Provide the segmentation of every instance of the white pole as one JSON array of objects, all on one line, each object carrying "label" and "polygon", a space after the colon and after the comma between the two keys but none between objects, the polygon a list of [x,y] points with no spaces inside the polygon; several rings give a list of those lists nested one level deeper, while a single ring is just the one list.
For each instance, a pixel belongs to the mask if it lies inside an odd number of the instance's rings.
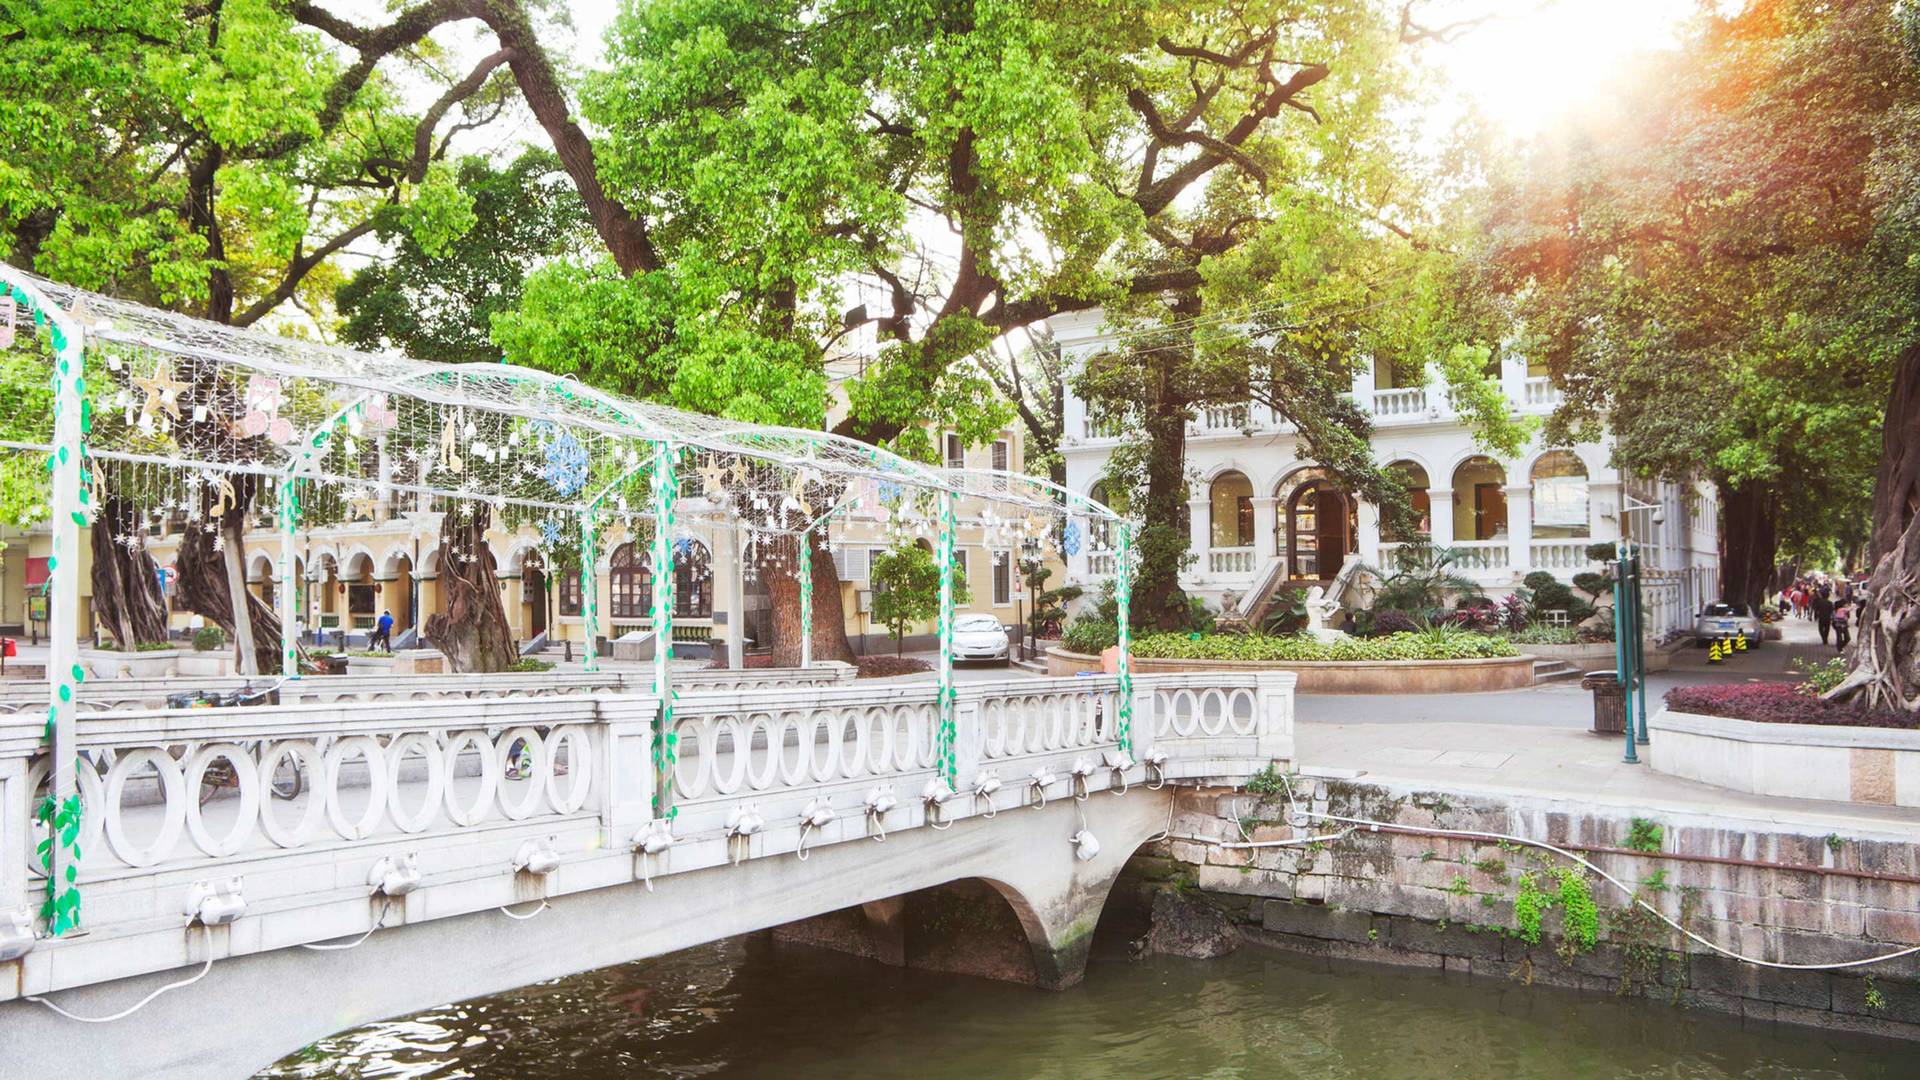
[{"label": "white pole", "polygon": [[809,669],[812,659],[813,597],[811,535],[810,530],[797,537],[797,572],[799,582],[800,630],[800,667]]},{"label": "white pole", "polygon": [[288,679],[299,679],[295,590],[295,543],[299,512],[296,481],[292,475],[282,476],[279,498],[279,522],[281,534],[281,552],[278,582],[277,608],[281,624],[282,650],[282,676]]},{"label": "white pole", "polygon": [[655,817],[674,817],[671,788],[677,757],[671,672],[674,595],[673,535],[678,484],[673,465],[674,449],[666,442],[655,443],[652,483],[654,528],[652,548],[653,585],[652,606],[654,693],[659,702],[653,752],[659,780],[655,787]]},{"label": "white pole", "polygon": [[52,842],[41,864],[47,873],[47,933],[58,936],[79,928],[81,914],[75,841],[80,829],[82,808],[76,790],[77,699],[85,674],[78,662],[80,527],[91,522],[98,510],[83,482],[83,461],[90,418],[86,414],[82,332],[79,326],[30,285],[0,267],[0,281],[10,286],[11,296],[31,313],[36,325],[48,325],[54,354],[54,426],[51,471],[49,586],[48,734],[51,756],[48,799],[35,809],[37,817],[46,822]]},{"label": "white pole", "polygon": [[938,678],[939,730],[935,765],[950,786],[957,782],[956,768],[955,693],[953,679],[953,643],[954,601],[952,576],[955,560],[955,501],[952,492],[942,490],[939,495],[940,527],[938,547],[939,603],[937,630],[939,645]]}]

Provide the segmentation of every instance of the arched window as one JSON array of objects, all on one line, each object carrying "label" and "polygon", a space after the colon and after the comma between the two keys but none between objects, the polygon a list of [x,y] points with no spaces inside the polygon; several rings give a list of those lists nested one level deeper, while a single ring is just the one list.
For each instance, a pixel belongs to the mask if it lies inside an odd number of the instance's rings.
[{"label": "arched window", "polygon": [[1485,541],[1506,537],[1508,524],[1504,470],[1500,464],[1485,456],[1473,456],[1462,462],[1455,470],[1452,484],[1455,516],[1454,535],[1457,541]]},{"label": "arched window", "polygon": [[1387,471],[1395,477],[1406,490],[1408,499],[1417,518],[1417,532],[1423,536],[1431,536],[1432,522],[1429,478],[1423,467],[1413,461],[1401,460],[1390,464]]},{"label": "arched window", "polygon": [[1230,470],[1215,477],[1209,488],[1209,496],[1211,517],[1210,546],[1216,548],[1249,547],[1254,544],[1254,531],[1251,481],[1239,471]]},{"label": "arched window", "polygon": [[637,619],[651,617],[652,573],[644,552],[638,551],[634,542],[621,544],[613,551],[610,561],[610,611],[614,619]]},{"label": "arched window", "polygon": [[1541,455],[1534,464],[1531,475],[1533,536],[1542,539],[1590,538],[1589,499],[1589,483],[1586,467],[1577,455],[1567,450],[1554,450]]},{"label": "arched window", "polygon": [[1319,470],[1313,469],[1295,474],[1283,483],[1284,507],[1280,525],[1284,535],[1288,577],[1294,580],[1328,580],[1337,575],[1347,555],[1357,551],[1357,504]]},{"label": "arched window", "polygon": [[712,614],[712,600],[713,586],[710,551],[706,545],[697,540],[683,539],[675,543],[674,567],[675,571],[675,616],[683,618],[710,618]]},{"label": "arched window", "polygon": [[582,595],[580,574],[577,567],[560,571],[556,571],[559,613],[564,616],[580,616],[582,606]]},{"label": "arched window", "polygon": [[[1088,519],[1088,548],[1093,551],[1107,551],[1112,549],[1114,545],[1113,523],[1105,517],[1090,515]],[[1089,494],[1093,501],[1114,509],[1119,510],[1110,496],[1110,488],[1106,481],[1102,480],[1094,484]]]}]

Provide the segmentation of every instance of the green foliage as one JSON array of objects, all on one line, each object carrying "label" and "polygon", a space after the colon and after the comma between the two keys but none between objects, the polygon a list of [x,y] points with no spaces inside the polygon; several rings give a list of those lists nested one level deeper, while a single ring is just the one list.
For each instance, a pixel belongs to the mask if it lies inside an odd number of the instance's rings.
[{"label": "green foliage", "polygon": [[1402,545],[1394,551],[1390,569],[1363,566],[1362,571],[1374,581],[1373,609],[1403,611],[1424,619],[1430,612],[1445,607],[1453,600],[1475,600],[1486,595],[1476,582],[1455,569],[1464,555],[1459,550],[1435,546],[1427,541],[1414,541]]},{"label": "green foliage", "polygon": [[1849,669],[1845,658],[1836,656],[1823,660],[1810,660],[1800,657],[1793,658],[1789,668],[1803,680],[1797,685],[1800,692],[1817,698],[1843,682]]},{"label": "green foliage", "polygon": [[227,640],[224,632],[218,625],[205,625],[194,631],[192,638],[192,646],[195,651],[206,652],[220,650],[226,646]]},{"label": "green foliage", "polygon": [[1639,817],[1631,818],[1629,832],[1624,844],[1628,849],[1644,853],[1658,853],[1663,849],[1664,831],[1661,825],[1651,820]]},{"label": "green foliage", "polygon": [[427,20],[403,48],[366,48],[358,58],[296,18],[295,6],[257,1],[187,6],[156,0],[53,0],[9,7],[0,17],[0,146],[0,256],[63,281],[228,322],[253,323],[291,299],[324,318],[338,274],[330,256],[387,222],[433,249],[448,250],[473,220],[467,194],[433,155],[450,125],[480,127],[496,116],[509,79],[502,68],[449,95],[439,115],[426,107],[467,75],[435,63],[443,54]]},{"label": "green foliage", "polygon": [[1348,638],[1325,643],[1307,637],[1225,634],[1148,633],[1133,640],[1133,654],[1143,658],[1310,662],[1315,661],[1396,661],[1492,658],[1518,655],[1517,650],[1503,638],[1446,628],[1411,633],[1399,633],[1372,639]]},{"label": "green foliage", "polygon": [[1552,626],[1544,624],[1535,624],[1506,635],[1508,640],[1516,644],[1553,645],[1571,645],[1577,642],[1577,632],[1573,626]]},{"label": "green foliage", "polygon": [[[905,542],[874,558],[871,573],[873,584],[872,618],[887,628],[898,649],[907,630],[912,624],[936,618],[940,609],[940,571],[933,554],[917,543]],[[970,598],[965,577],[957,564],[951,570],[953,603],[957,606],[966,604]]]},{"label": "green foliage", "polygon": [[1514,902],[1515,927],[1512,935],[1530,945],[1537,945],[1540,940],[1545,916],[1552,906],[1553,898],[1540,889],[1538,872],[1530,870],[1521,873],[1517,879],[1517,890]]},{"label": "green foliage", "polygon": [[1563,941],[1561,950],[1564,957],[1591,952],[1597,942],[1599,925],[1597,906],[1591,894],[1590,884],[1584,870],[1576,867],[1562,867],[1555,871],[1558,878],[1557,900],[1562,911]]},{"label": "green foliage", "polygon": [[540,673],[552,670],[555,666],[553,662],[533,657],[522,657],[509,664],[504,670],[515,673]]},{"label": "green foliage", "polygon": [[1249,777],[1242,789],[1251,794],[1262,795],[1277,795],[1285,792],[1285,782],[1274,764],[1269,763],[1260,771]]},{"label": "green foliage", "polygon": [[345,321],[340,334],[346,343],[369,349],[392,347],[418,359],[437,362],[485,362],[499,358],[500,350],[490,337],[493,316],[513,311],[520,304],[525,276],[540,264],[567,253],[579,241],[587,222],[577,193],[553,153],[530,150],[502,169],[481,158],[465,158],[457,165],[457,183],[473,213],[459,243],[433,253],[402,222],[383,218],[377,235],[395,248],[391,257],[367,265],[339,287],[334,298]]},{"label": "green foliage", "polygon": [[1661,894],[1669,890],[1668,871],[1663,868],[1647,876],[1641,883],[1643,888],[1652,893]]},{"label": "green foliage", "polygon": [[1878,988],[1873,975],[1868,973],[1863,980],[1864,989],[1863,998],[1863,1006],[1870,1012],[1880,1012],[1888,1006],[1884,993]]}]

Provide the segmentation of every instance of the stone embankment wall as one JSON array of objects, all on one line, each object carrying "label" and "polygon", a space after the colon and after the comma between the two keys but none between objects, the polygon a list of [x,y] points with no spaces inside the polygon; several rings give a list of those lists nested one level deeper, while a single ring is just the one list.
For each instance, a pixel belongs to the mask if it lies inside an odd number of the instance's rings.
[{"label": "stone embankment wall", "polygon": [[1436,829],[1503,833],[1541,840],[1582,855],[1693,932],[1736,952],[1777,962],[1831,963],[1884,954],[1920,942],[1920,837],[1807,835],[1773,824],[1620,814],[1544,800],[1396,790],[1357,781],[1296,780],[1302,809],[1394,824],[1302,846],[1236,849],[1179,839],[1182,835],[1272,841],[1337,833],[1346,826],[1324,820],[1288,826],[1285,798],[1214,790],[1182,793],[1168,839],[1141,851],[1119,892],[1152,908],[1148,948],[1190,955],[1216,955],[1249,941],[1318,955],[1448,969],[1486,977],[1643,996],[1744,1017],[1920,1040],[1920,954],[1845,972],[1765,969],[1722,956],[1672,930],[1607,882],[1554,853],[1509,843],[1438,835]]}]

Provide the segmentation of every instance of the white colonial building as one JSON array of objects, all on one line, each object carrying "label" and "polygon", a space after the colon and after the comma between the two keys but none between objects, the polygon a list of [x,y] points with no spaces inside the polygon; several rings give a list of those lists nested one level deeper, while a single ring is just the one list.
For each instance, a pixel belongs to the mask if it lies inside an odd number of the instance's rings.
[{"label": "white colonial building", "polygon": [[[1536,569],[1568,581],[1578,572],[1599,567],[1587,555],[1589,545],[1628,537],[1642,543],[1650,630],[1656,635],[1686,623],[1718,590],[1717,511],[1708,485],[1646,482],[1621,476],[1604,442],[1551,447],[1536,441],[1515,458],[1494,458],[1475,445],[1470,429],[1450,409],[1444,392],[1401,377],[1385,363],[1364,367],[1355,377],[1352,395],[1374,417],[1376,460],[1404,476],[1432,543],[1460,552],[1459,569],[1498,597]],[[1203,408],[1189,423],[1186,459],[1192,484],[1188,518],[1194,560],[1182,585],[1217,609],[1235,607],[1286,582],[1329,582],[1352,560],[1386,566],[1393,545],[1382,540],[1378,509],[1345,493],[1300,452],[1297,431],[1263,406],[1251,403]],[[1069,487],[1100,499],[1109,457],[1127,434],[1092,420],[1084,403],[1068,390],[1063,447]],[[1544,373],[1510,357],[1500,373],[1507,396],[1520,414],[1545,416],[1561,398]],[[1099,311],[1052,320],[1051,331],[1069,364],[1113,346]],[[1087,548],[1068,560],[1068,582],[1093,586],[1113,571],[1108,538],[1096,532]],[[1626,499],[1658,505],[1660,512],[1621,513]]]}]

